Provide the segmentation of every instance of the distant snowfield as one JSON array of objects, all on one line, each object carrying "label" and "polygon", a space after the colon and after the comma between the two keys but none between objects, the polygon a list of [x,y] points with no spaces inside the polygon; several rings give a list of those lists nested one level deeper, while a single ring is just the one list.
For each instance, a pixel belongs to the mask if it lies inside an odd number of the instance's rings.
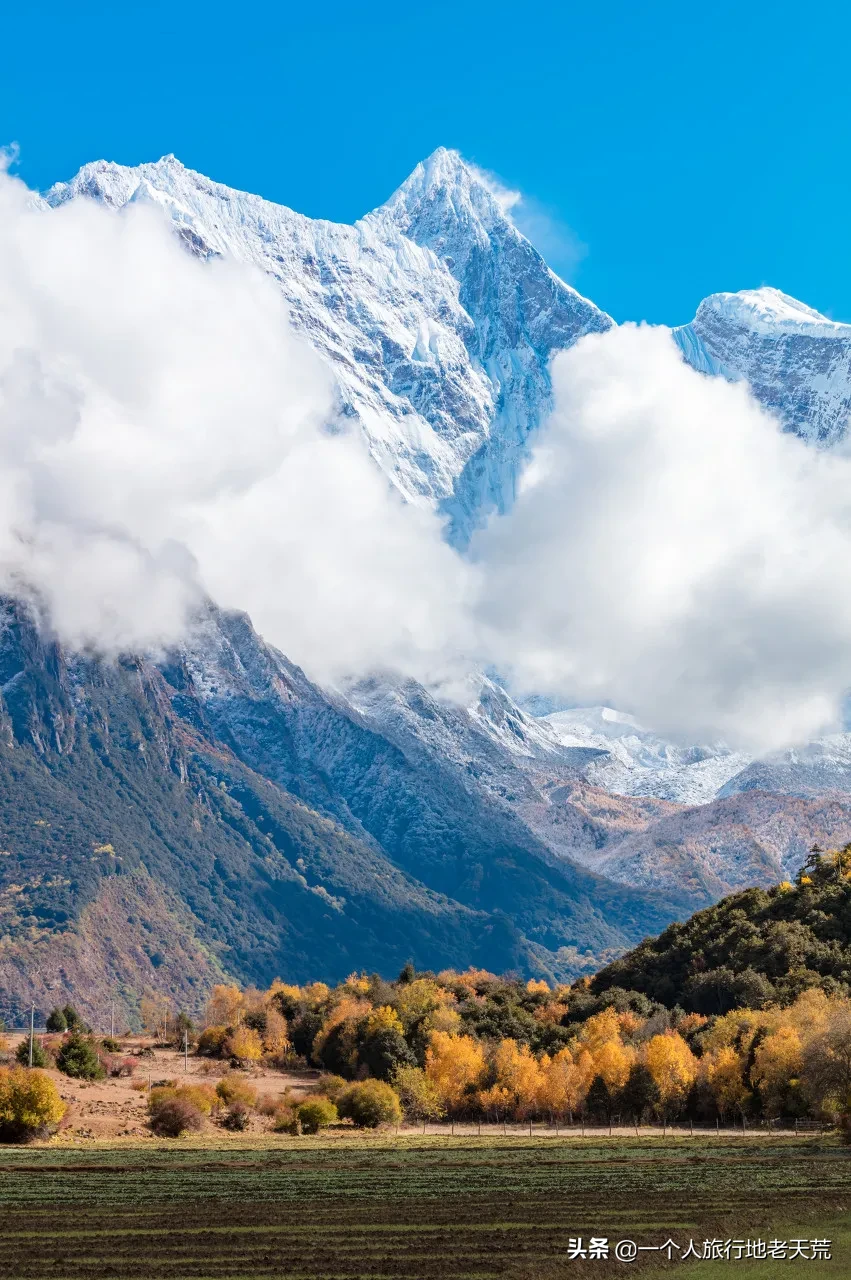
[{"label": "distant snowfield", "polygon": [[704,804],[714,798],[720,788],[751,762],[750,756],[719,746],[677,746],[644,729],[630,716],[608,707],[600,706],[552,713],[543,718],[564,746],[589,748],[600,752],[600,756],[589,763],[583,772],[589,781],[615,794],[635,796],[653,796],[683,804]]}]

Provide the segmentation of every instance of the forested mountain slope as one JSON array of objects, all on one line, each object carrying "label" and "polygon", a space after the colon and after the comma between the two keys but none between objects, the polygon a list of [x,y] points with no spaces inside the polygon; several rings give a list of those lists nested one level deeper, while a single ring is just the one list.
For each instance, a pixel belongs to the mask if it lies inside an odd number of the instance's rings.
[{"label": "forested mountain slope", "polygon": [[682,923],[676,923],[603,969],[590,984],[596,994],[616,987],[637,990],[671,1007],[676,1004],[699,1013],[722,1013],[737,1007],[758,1007],[774,1001],[788,1003],[809,986],[819,986],[831,994],[851,991],[851,845],[838,853],[813,852],[795,882],[785,881],[769,890],[753,888],[725,898]]},{"label": "forested mountain slope", "polygon": [[224,970],[246,981],[267,982],[279,974],[337,978],[360,966],[393,972],[409,958],[426,967],[469,964],[563,975],[584,971],[670,918],[673,907],[555,859],[513,815],[446,774],[424,768],[363,723],[341,698],[336,704],[257,637],[244,617],[208,612],[191,645],[161,664],[134,657],[112,664],[65,653],[40,630],[25,607],[6,600],[0,642],[0,984],[5,1013],[15,1017],[33,998],[41,1007],[60,988],[90,1008],[115,996],[131,1007],[146,987],[172,991],[191,1006]]}]

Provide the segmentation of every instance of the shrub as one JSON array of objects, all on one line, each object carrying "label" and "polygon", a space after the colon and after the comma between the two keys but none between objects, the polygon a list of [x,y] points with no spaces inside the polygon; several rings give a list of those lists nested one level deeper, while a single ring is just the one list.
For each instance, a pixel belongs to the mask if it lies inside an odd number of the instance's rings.
[{"label": "shrub", "polygon": [[216,1087],[216,1092],[218,1096],[225,1105],[229,1105],[235,1101],[239,1101],[250,1107],[254,1107],[257,1100],[257,1090],[243,1077],[235,1072],[230,1072],[219,1081]]},{"label": "shrub", "polygon": [[64,1042],[57,1055],[57,1068],[70,1077],[92,1080],[102,1079],[105,1073],[100,1061],[93,1041],[77,1032],[72,1032]]},{"label": "shrub", "polygon": [[207,1059],[199,1063],[197,1071],[197,1075],[219,1077],[227,1073],[231,1069],[219,1060]]},{"label": "shrub", "polygon": [[67,1020],[65,1014],[62,1009],[57,1007],[52,1010],[48,1016],[46,1022],[46,1029],[50,1032],[65,1032],[68,1028]]},{"label": "shrub", "polygon": [[217,1102],[217,1095],[215,1090],[211,1085],[202,1083],[179,1085],[175,1091],[176,1098],[189,1102],[205,1115],[210,1115]]},{"label": "shrub", "polygon": [[145,1092],[148,1088],[148,1082],[140,1077],[131,1082],[131,1088],[137,1092]]},{"label": "shrub", "polygon": [[229,1034],[227,1026],[211,1026],[204,1029],[199,1036],[196,1051],[199,1056],[213,1057],[220,1056],[224,1044]]},{"label": "shrub", "polygon": [[282,1106],[282,1100],[279,1095],[267,1094],[262,1094],[258,1098],[255,1108],[259,1114],[270,1117],[276,1114]]},{"label": "shrub", "polygon": [[340,1076],[329,1073],[323,1073],[319,1077],[312,1091],[335,1102],[342,1092],[349,1087],[350,1082]]},{"label": "shrub", "polygon": [[403,1116],[398,1096],[391,1086],[383,1081],[369,1079],[349,1086],[338,1096],[337,1107],[340,1117],[351,1119],[357,1127],[376,1128],[383,1124],[399,1124]]},{"label": "shrub", "polygon": [[336,1107],[329,1099],[321,1097],[314,1097],[303,1102],[295,1109],[303,1133],[316,1133],[338,1120],[338,1112]]},{"label": "shrub", "polygon": [[178,1137],[186,1131],[200,1129],[204,1123],[201,1112],[187,1100],[172,1096],[162,1099],[151,1113],[150,1126],[157,1135],[167,1137]]},{"label": "shrub", "polygon": [[135,1070],[136,1066],[134,1059],[129,1057],[121,1059],[114,1059],[111,1068],[111,1075],[118,1077],[128,1077],[132,1076]]},{"label": "shrub", "polygon": [[105,1052],[101,1049],[98,1049],[97,1054],[104,1076],[111,1076],[117,1073],[118,1059],[113,1055]]},{"label": "shrub", "polygon": [[[47,1068],[52,1065],[52,1061],[40,1039],[34,1037],[32,1048],[32,1067],[37,1068]],[[15,1056],[18,1063],[25,1067],[29,1067],[29,1039],[27,1036],[18,1046]]]},{"label": "shrub", "polygon": [[65,1114],[66,1108],[52,1080],[44,1072],[16,1067],[12,1069],[0,1068],[0,1142],[24,1142],[40,1136],[46,1136],[56,1128]]},{"label": "shrub", "polygon": [[151,1114],[163,1103],[176,1097],[176,1089],[174,1085],[170,1083],[159,1084],[151,1088],[148,1098],[148,1107]]},{"label": "shrub", "polygon": [[120,1043],[112,1037],[104,1037],[101,1041],[101,1046],[107,1053],[118,1053],[121,1049]]},{"label": "shrub", "polygon": [[237,1099],[226,1108],[222,1118],[222,1126],[230,1130],[241,1131],[246,1129],[250,1121],[251,1109],[246,1103]]},{"label": "shrub", "polygon": [[293,1108],[289,1106],[282,1106],[276,1112],[273,1121],[272,1127],[273,1131],[287,1133],[296,1137],[301,1131],[301,1124]]}]

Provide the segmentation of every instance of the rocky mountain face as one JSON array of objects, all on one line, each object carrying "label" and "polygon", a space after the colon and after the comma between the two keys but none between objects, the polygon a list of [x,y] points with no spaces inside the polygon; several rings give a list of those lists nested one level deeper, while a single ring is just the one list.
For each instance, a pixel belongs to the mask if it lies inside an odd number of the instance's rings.
[{"label": "rocky mountain face", "polygon": [[378,679],[357,685],[350,696],[361,712],[410,755],[421,759],[425,770],[452,767],[510,810],[554,853],[620,883],[663,893],[679,916],[747,885],[770,886],[799,868],[814,840],[828,847],[846,842],[851,831],[851,791],[840,785],[837,773],[825,774],[826,785],[794,790],[788,785],[731,789],[757,765],[720,747],[682,748],[645,732],[633,719],[607,708],[579,708],[536,719],[527,715],[490,681],[482,681],[466,708],[441,703],[412,681],[400,684]]},{"label": "rocky mountain face", "polygon": [[704,373],[746,380],[759,401],[778,416],[784,428],[819,446],[832,446],[845,437],[851,406],[851,325],[834,322],[804,304],[770,287],[736,293],[719,293],[700,303],[694,321],[672,332],[688,362]]},{"label": "rocky mountain face", "polygon": [[144,990],[169,991],[191,1008],[224,972],[244,982],[269,983],[276,975],[336,979],[359,967],[391,972],[411,958],[420,968],[475,965],[563,976],[591,970],[676,914],[674,903],[609,881],[553,853],[513,811],[460,770],[384,736],[341,695],[327,695],[255,635],[246,617],[209,609],[184,647],[157,665],[143,657],[108,663],[63,652],[20,603],[5,601],[0,649],[0,1013],[16,1020],[32,999],[43,1008],[64,993],[97,1017],[114,998],[129,1016]]}]

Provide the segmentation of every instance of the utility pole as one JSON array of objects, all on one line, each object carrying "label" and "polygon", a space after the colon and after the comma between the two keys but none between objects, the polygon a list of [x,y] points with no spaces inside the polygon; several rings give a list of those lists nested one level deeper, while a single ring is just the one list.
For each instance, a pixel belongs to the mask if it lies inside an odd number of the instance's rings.
[{"label": "utility pole", "polygon": [[33,1064],[34,1029],[34,1015],[35,1007],[33,1003],[31,1007],[30,1036],[29,1037],[29,1067],[32,1068]]},{"label": "utility pole", "polygon": [[112,1039],[114,1039],[114,1001],[112,1001],[111,1004],[110,1037]]},{"label": "utility pole", "polygon": [[188,1029],[184,1029],[184,1047],[185,1069],[185,1073],[188,1073]]}]

